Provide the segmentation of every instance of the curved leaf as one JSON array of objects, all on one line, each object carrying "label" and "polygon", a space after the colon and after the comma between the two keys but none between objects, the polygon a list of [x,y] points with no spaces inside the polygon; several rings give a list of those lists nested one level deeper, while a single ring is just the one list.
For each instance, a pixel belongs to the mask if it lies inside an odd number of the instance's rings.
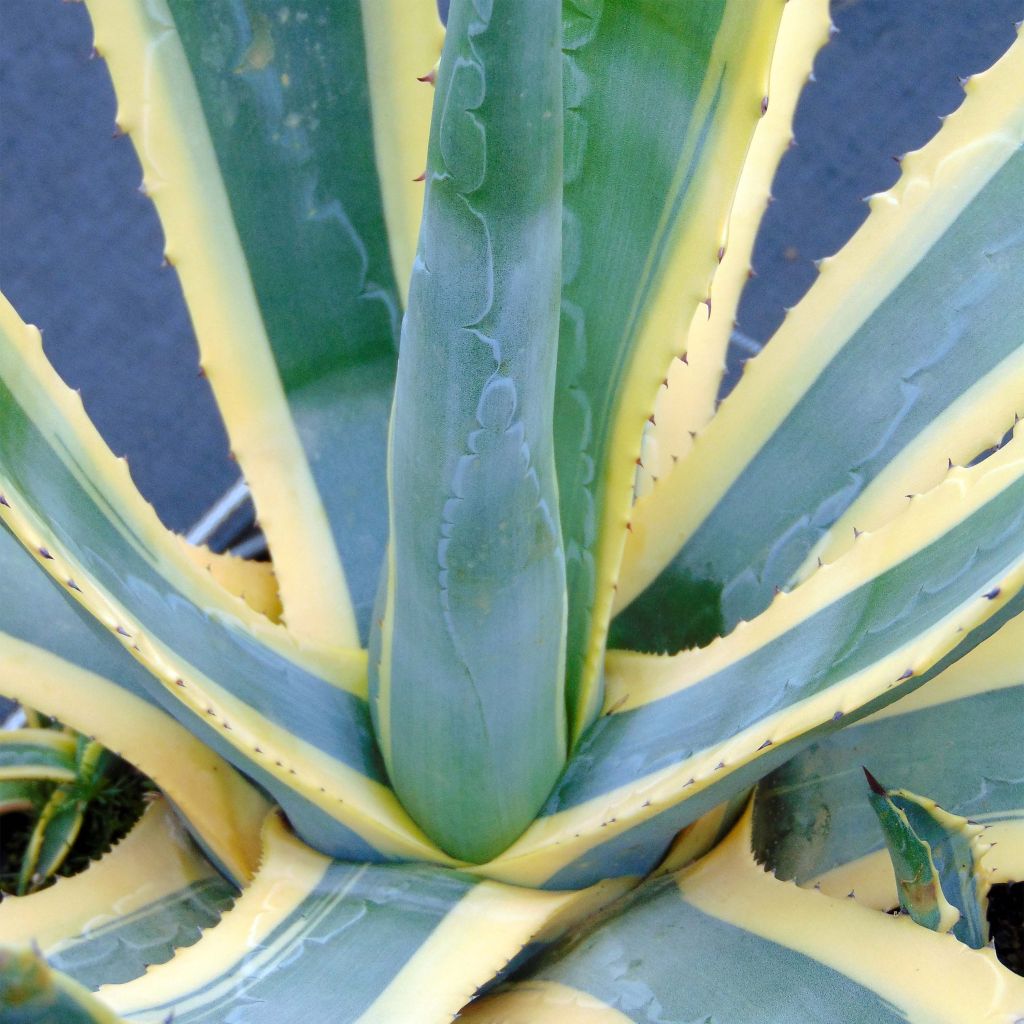
[{"label": "curved leaf", "polygon": [[[124,459],[115,459],[85,412],[79,395],[67,388],[44,355],[39,329],[24,323],[10,304],[0,295],[0,399],[6,427],[0,469],[13,488],[24,461],[33,458],[50,460],[59,479],[50,486],[81,490],[141,563],[196,605],[204,607],[211,616],[230,621],[264,645],[289,653],[292,658],[318,668],[336,657],[337,645],[324,648],[298,642],[281,627],[273,624],[205,570],[212,563],[230,564],[228,555],[206,560],[181,538],[167,531],[134,486]],[[63,578],[62,584],[76,594],[73,578]],[[10,495],[5,495],[6,505],[0,504],[0,509],[10,510]],[[44,564],[50,560],[36,548]]]},{"label": "curved leaf", "polygon": [[[267,807],[265,799],[221,758],[181,726],[147,694],[147,672],[88,615],[82,613],[52,582],[8,531],[0,527],[0,575],[17,599],[0,604],[0,695],[58,718],[81,734],[94,737],[153,779],[170,795],[213,856],[229,875],[242,881],[254,870],[258,848],[256,836]],[[65,746],[73,759],[74,740],[69,737],[51,741]]]},{"label": "curved leaf", "polygon": [[76,778],[76,742],[74,737],[51,729],[37,728],[0,731],[0,780],[44,780],[56,782],[70,782]]},{"label": "curved leaf", "polygon": [[17,887],[19,895],[35,890],[51,879],[65,862],[81,830],[89,801],[101,785],[114,760],[110,752],[97,742],[78,737],[76,747],[74,779],[55,788],[38,814],[22,860]]},{"label": "curved leaf", "polygon": [[119,100],[118,123],[132,138],[167,237],[167,258],[178,270],[210,381],[275,559],[288,626],[297,634],[323,644],[357,644],[357,621],[366,629],[385,537],[385,432],[395,364],[398,308],[376,175],[360,10],[356,3],[292,10],[265,1],[220,3],[214,10],[177,0],[91,0],[97,50],[108,62]]},{"label": "curved leaf", "polygon": [[[267,789],[288,810],[296,827],[322,848],[356,857],[441,856],[411,823],[386,784],[366,704],[365,654],[361,651],[309,647],[197,571],[131,486],[124,465],[112,458],[77,402],[42,357],[38,332],[24,325],[7,304],[0,307],[0,412],[5,428],[0,438],[0,516],[62,590],[97,619],[110,639],[151,671],[130,675],[132,688],[167,710],[207,744]],[[35,608],[29,605],[10,614],[33,617]],[[119,683],[125,674],[115,667],[107,677]],[[49,646],[45,630],[37,641]]]},{"label": "curved leaf", "polygon": [[1024,741],[1024,721],[1019,713],[1024,693],[1024,668],[1019,657],[1024,636],[1024,615],[1018,614],[986,641],[910,696],[809,748],[759,785],[754,816],[754,841],[758,855],[780,876],[833,893],[855,891],[857,900],[885,910],[897,905],[898,896],[891,869],[860,778],[860,764],[870,762],[882,777],[897,779],[941,802],[942,813],[967,817],[987,826],[980,839],[990,847],[980,857],[983,890],[993,883],[1024,879],[1024,773],[1019,754]]},{"label": "curved leaf", "polygon": [[[843,898],[837,899],[775,879],[757,864],[750,853],[750,813],[724,844],[688,870],[644,885],[618,912],[543,961],[522,988],[484,1001],[464,1016],[474,1024],[576,1020],[601,1024],[626,1020],[646,1024],[691,1024],[695,1021],[728,1021],[732,1024],[762,1024],[766,1021],[794,1024],[839,1020],[856,1024],[913,1021],[945,1022],[1014,1020],[1024,1009],[1024,981],[997,962],[991,949],[973,950],[952,938]],[[588,1011],[566,1017],[566,1005],[572,998]],[[506,1003],[519,1013],[524,1002],[531,1007],[531,1016],[505,1015]]]},{"label": "curved leaf", "polygon": [[85,871],[69,878],[61,878],[50,888],[25,897],[7,897],[0,905],[0,944],[13,946],[36,945],[46,956],[51,965],[83,985],[94,988],[107,983],[123,983],[141,975],[150,965],[168,961],[176,950],[197,941],[200,931],[214,924],[233,900],[237,889],[219,875],[189,839],[165,800],[156,798],[127,836]]},{"label": "curved leaf", "polygon": [[[0,683],[0,694],[56,715],[81,733],[92,736],[154,780],[180,808],[194,832],[213,857],[231,877],[242,882],[253,873],[258,852],[257,833],[268,806],[262,794],[213,751],[164,712],[128,689],[8,634],[0,633],[0,655],[4,668]],[[0,551],[11,539],[0,535]]]},{"label": "curved leaf", "polygon": [[900,907],[918,923],[937,931],[951,931],[961,941],[974,948],[981,948],[988,943],[987,890],[978,871],[980,860],[988,844],[979,839],[983,828],[965,818],[948,814],[930,800],[904,790],[887,790],[866,771],[871,791],[868,798],[881,824],[900,893]]},{"label": "curved leaf", "polygon": [[162,1021],[173,1011],[175,1024],[225,1019],[252,1024],[321,1020],[389,1024],[397,1020],[447,1021],[517,953],[560,916],[568,925],[575,916],[567,910],[591,910],[621,892],[621,887],[605,886],[587,893],[556,894],[525,891],[427,866],[394,867],[333,862],[304,846],[287,832],[278,818],[270,818],[265,833],[265,853],[259,874],[227,913],[194,944],[133,982],[101,988],[98,996],[115,1011],[139,1022]]},{"label": "curved leaf", "polygon": [[[686,457],[696,437],[715,413],[729,340],[734,329],[740,297],[750,275],[755,240],[770,199],[775,172],[793,141],[793,118],[804,87],[811,76],[815,56],[830,38],[831,22],[826,0],[787,0],[772,57],[763,114],[756,124],[728,216],[726,236],[712,283],[710,305],[698,307],[686,334],[685,354],[673,360],[655,404],[652,423],[645,432],[641,465],[637,473],[637,496],[616,589],[614,611],[619,612],[637,596],[646,580],[642,554],[653,552],[646,533],[664,531],[670,542],[673,522],[692,495],[680,485],[686,476],[674,471]],[[657,617],[672,614],[661,601]],[[713,597],[706,603],[718,606]]]},{"label": "curved leaf", "polygon": [[564,887],[615,874],[643,874],[650,870],[678,831],[729,797],[734,796],[818,737],[906,694],[977,645],[1024,604],[1024,439],[1017,438],[978,466],[956,472],[935,490],[911,503],[902,515],[874,534],[864,534],[851,551],[775,602],[763,615],[706,648],[668,658],[617,652],[609,655],[606,713],[583,739],[540,819],[488,869],[500,877]]},{"label": "curved leaf", "polygon": [[565,163],[562,314],[555,413],[555,444],[569,592],[567,687],[573,739],[593,720],[601,704],[601,660],[628,519],[643,431],[672,358],[683,353],[688,324],[708,292],[738,175],[766,93],[769,62],[783,8],[780,0],[756,4],[719,0],[694,4],[681,0],[572,0],[564,5]]},{"label": "curved leaf", "polygon": [[[851,545],[855,530],[875,529],[893,516],[910,494],[926,490],[941,480],[954,456],[967,461],[997,442],[1014,421],[1024,376],[1019,296],[1024,280],[1022,216],[1024,205],[1024,39],[1019,39],[993,68],[969,82],[965,101],[932,142],[903,161],[903,177],[892,191],[873,198],[871,215],[849,244],[821,267],[820,276],[678,466],[675,485],[690,498],[678,508],[665,504],[642,525],[631,576],[634,594],[672,559],[671,571],[682,581],[711,581],[720,590],[725,629],[763,610],[775,589],[812,573],[819,556],[829,560]],[[852,503],[862,494],[872,511],[867,510]]]}]

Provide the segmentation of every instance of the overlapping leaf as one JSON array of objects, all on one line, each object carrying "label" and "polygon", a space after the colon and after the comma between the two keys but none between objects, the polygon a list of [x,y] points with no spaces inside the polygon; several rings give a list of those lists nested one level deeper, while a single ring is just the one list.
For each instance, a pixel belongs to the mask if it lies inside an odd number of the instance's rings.
[{"label": "overlapping leaf", "polygon": [[[178,806],[197,835],[223,870],[240,881],[252,875],[259,846],[256,834],[268,806],[264,797],[212,750],[176,722],[148,693],[147,673],[98,624],[58,590],[5,528],[0,530],[0,574],[20,600],[4,602],[0,615],[0,694],[60,719],[82,734],[93,737],[149,775]],[[65,776],[73,776],[73,741],[59,739],[48,742],[64,746]]]},{"label": "overlapping leaf", "polygon": [[[395,1020],[447,1021],[522,950],[540,940],[549,941],[621,893],[623,886],[608,882],[586,892],[559,894],[527,891],[428,866],[396,867],[332,861],[301,844],[275,816],[267,822],[261,870],[228,911],[196,941],[134,980],[100,987],[98,1001],[130,1021],[163,1022],[171,1012],[177,1023],[231,1019],[248,1024],[292,1024],[308,1019],[389,1024]],[[64,950],[84,957],[92,947],[106,953],[103,929]],[[173,921],[183,915],[181,908],[151,907],[149,912]],[[129,917],[109,924],[107,931],[122,937],[134,924]]]},{"label": "overlapping leaf", "polygon": [[749,813],[725,843],[692,868],[646,884],[613,916],[551,955],[527,979],[471,1008],[462,1019],[475,1024],[689,1024],[696,1020],[726,1020],[740,1024],[776,1021],[797,1024],[836,1020],[867,1024],[913,1020],[945,1022],[1014,1020],[1024,1011],[1024,981],[997,962],[992,949],[973,950],[949,935],[929,931],[905,917],[897,918],[843,897],[837,898],[777,880],[754,861],[750,848]]},{"label": "overlapping leaf", "polygon": [[[916,787],[942,798],[943,811],[921,804],[940,824],[967,813],[984,825],[983,848],[974,873],[960,877],[970,888],[1024,880],[1024,786],[1018,754],[1024,738],[1020,709],[1024,694],[1024,669],[1019,658],[1024,625],[1020,599],[1005,610],[1017,613],[996,633],[912,695],[811,747],[758,785],[751,810],[724,844],[695,866],[644,886],[619,912],[551,956],[508,991],[476,1005],[464,1017],[475,1024],[558,1021],[585,1024],[620,1024],[625,1021],[683,1024],[707,1018],[735,1021],[947,1021],[1016,1019],[1024,1010],[1024,980],[999,963],[992,947],[972,949],[969,935],[931,931],[909,917],[888,913],[900,903],[896,879],[864,785],[861,762],[877,763],[887,776],[902,773]],[[971,897],[952,915],[965,921],[980,905]]]},{"label": "overlapping leaf", "polygon": [[569,591],[567,688],[574,738],[596,715],[601,705],[601,660],[630,507],[644,425],[653,412],[655,396],[673,358],[686,350],[686,332],[698,304],[707,298],[740,168],[766,96],[769,65],[784,5],[774,0],[753,6],[728,0],[697,4],[596,0],[575,0],[564,5],[565,184],[564,197],[562,317],[555,413],[555,443]]},{"label": "overlapping leaf", "polygon": [[[1024,720],[1020,714],[1024,693],[1024,667],[1019,656],[1024,636],[1024,616],[1018,614],[975,650],[911,696],[814,746],[768,777],[759,787],[754,816],[754,841],[757,854],[781,877],[805,885],[817,884],[829,894],[854,891],[859,902],[889,910],[899,902],[892,870],[870,806],[865,799],[860,764],[871,763],[881,777],[902,779],[908,789],[929,795],[946,814],[963,816],[986,826],[981,838],[990,848],[979,857],[986,890],[991,883],[1024,880],[1024,772],[1019,755],[1024,738]],[[1021,600],[1010,608],[1020,611]]]},{"label": "overlapping leaf", "polygon": [[[130,686],[170,712],[210,746],[271,792],[288,810],[296,826],[318,846],[356,857],[433,856],[437,853],[409,821],[386,784],[365,701],[365,654],[357,649],[317,649],[303,643],[198,572],[135,491],[123,464],[113,459],[77,401],[44,360],[37,333],[5,305],[0,310],[0,412],[6,428],[0,440],[0,516],[62,590],[93,615],[112,641],[150,670],[129,675]],[[31,694],[21,696],[25,703],[62,715]],[[17,616],[37,614],[30,605],[10,613]],[[105,676],[119,684],[123,675],[116,667]],[[42,641],[37,625],[31,641]]]},{"label": "overlapping leaf", "polygon": [[170,960],[175,951],[197,941],[202,930],[213,925],[232,902],[237,889],[218,874],[190,840],[165,799],[155,799],[129,834],[83,873],[58,880],[53,887],[25,897],[7,897],[0,905],[0,945],[23,947],[31,943],[43,953],[51,965],[92,990],[108,983],[122,983],[142,975],[149,966]]},{"label": "overlapping leaf", "polygon": [[[230,2],[213,12],[189,3],[96,0],[90,4],[98,50],[107,60],[119,98],[118,123],[136,143],[148,191],[164,224],[168,260],[177,268],[199,341],[202,359],[275,558],[286,616],[292,631],[323,643],[354,643],[366,633],[386,532],[384,464],[386,427],[395,369],[400,308],[385,225],[373,138],[388,129],[375,126],[369,89],[402,88],[430,68],[385,63],[377,52],[374,82],[367,80],[367,43],[359,4],[293,10],[275,4]],[[380,51],[379,11],[367,13],[371,37]],[[383,175],[389,186],[404,172],[406,159]],[[408,58],[423,51],[392,48],[390,55]],[[405,19],[410,29],[425,28],[423,19]]]},{"label": "overlapping leaf", "polygon": [[665,658],[614,651],[608,658],[607,710],[584,738],[540,819],[492,866],[533,882],[566,886],[613,874],[643,874],[652,867],[677,831],[724,800],[739,793],[815,738],[918,687],[946,659],[956,660],[983,640],[1017,607],[1024,574],[1024,440],[1017,438],[979,466],[954,472],[940,487],[914,502],[886,528],[861,537],[855,548],[788,594],[781,594],[766,613],[706,648]]},{"label": "overlapping leaf", "polygon": [[636,511],[620,589],[622,603],[628,602],[668,564],[677,591],[704,587],[719,593],[724,629],[763,610],[776,587],[790,585],[849,547],[858,531],[875,529],[894,515],[907,496],[935,486],[951,463],[964,464],[999,441],[1014,420],[1024,391],[1021,306],[1024,174],[1024,44],[1019,39],[994,67],[968,82],[966,99],[930,144],[903,160],[903,178],[890,192],[873,198],[871,215],[845,250],[822,264],[820,277],[672,473]]}]

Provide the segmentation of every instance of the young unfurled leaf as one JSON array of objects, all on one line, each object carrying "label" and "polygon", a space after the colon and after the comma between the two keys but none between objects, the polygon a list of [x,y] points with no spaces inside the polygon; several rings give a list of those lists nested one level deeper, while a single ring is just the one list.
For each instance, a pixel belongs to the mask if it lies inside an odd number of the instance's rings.
[{"label": "young unfurled leaf", "polygon": [[99,743],[79,736],[76,747],[74,779],[59,786],[52,793],[39,814],[22,861],[18,882],[18,894],[23,895],[41,888],[53,877],[65,862],[81,830],[90,800],[102,785],[106,774],[115,762],[114,756]]},{"label": "young unfurled leaf", "polygon": [[409,292],[389,443],[390,544],[381,615],[376,618],[370,663],[372,708],[383,757],[396,793],[424,831],[454,857],[481,862],[505,849],[535,817],[564,765],[566,746],[564,686],[566,595],[552,434],[561,256],[562,140],[560,5],[547,0],[493,5],[466,1],[453,4],[436,86],[420,240]]},{"label": "young unfurled leaf", "polygon": [[935,931],[952,933],[961,941],[973,948],[980,948],[988,942],[987,903],[987,886],[977,864],[988,846],[980,838],[982,827],[964,818],[946,812],[933,801],[904,790],[887,790],[864,768],[870,790],[869,799],[881,825],[896,876],[901,908],[918,923]]}]

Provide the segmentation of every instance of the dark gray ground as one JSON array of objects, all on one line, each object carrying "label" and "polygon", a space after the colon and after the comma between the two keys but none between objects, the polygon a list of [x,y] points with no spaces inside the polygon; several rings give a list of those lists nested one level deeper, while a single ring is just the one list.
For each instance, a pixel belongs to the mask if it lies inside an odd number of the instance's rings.
[{"label": "dark gray ground", "polygon": [[[87,408],[117,454],[127,454],[139,486],[170,526],[182,530],[236,478],[207,383],[197,376],[197,354],[174,271],[161,269],[161,233],[151,204],[135,190],[141,177],[129,140],[112,138],[114,101],[104,63],[90,59],[91,37],[85,8],[55,0],[0,0],[0,286],[25,318],[43,327],[48,354],[69,383],[82,389]],[[797,117],[798,146],[784,159],[755,261],[759,273],[742,302],[741,328],[750,338],[763,340],[814,278],[811,260],[836,251],[867,213],[861,197],[888,187],[899,174],[892,157],[923,144],[963,96],[957,78],[987,67],[1011,41],[1014,21],[1024,18],[1024,0],[837,0],[832,7],[840,34],[817,61],[817,80],[805,93]]]},{"label": "dark gray ground", "polygon": [[207,383],[197,376],[197,351],[174,270],[162,269],[162,234],[152,203],[137,191],[142,176],[130,140],[113,137],[115,102],[104,62],[90,57],[93,36],[84,5],[53,0],[0,0],[0,288],[25,319],[43,328],[46,352],[69,384],[82,390],[86,407],[116,453],[127,454],[136,482],[171,527],[185,529],[234,481],[238,470],[227,460],[227,442]]}]

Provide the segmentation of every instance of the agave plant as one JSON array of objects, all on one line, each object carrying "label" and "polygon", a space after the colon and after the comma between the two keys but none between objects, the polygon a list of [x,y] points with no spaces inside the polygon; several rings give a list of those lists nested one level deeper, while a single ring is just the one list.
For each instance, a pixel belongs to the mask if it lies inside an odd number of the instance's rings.
[{"label": "agave plant", "polygon": [[[23,896],[48,884],[60,872],[73,873],[76,864],[68,859],[77,843],[94,850],[106,848],[139,813],[143,780],[98,743],[60,727],[59,723],[43,720],[30,710],[22,727],[0,731],[0,815],[22,814],[25,819],[21,841],[12,836],[11,819],[3,818],[4,830],[4,870],[0,870],[0,891],[12,891]],[[82,833],[86,823],[99,827],[99,834]],[[6,869],[10,860],[10,878]]]},{"label": "agave plant", "polygon": [[0,905],[0,999],[5,1021],[584,1021],[1008,1021],[1024,1015],[1024,983],[993,951],[986,907],[1023,879],[1024,441],[1012,433],[1024,391],[1024,38],[967,87],[963,103],[885,195],[719,405],[725,349],[797,98],[830,28],[825,1],[452,0],[445,30],[433,3],[387,0],[322,4],[90,0],[97,50],[105,59],[197,331],[202,359],[270,546],[270,565],[194,549],[165,530],[43,356],[37,331],[0,306],[1,693],[73,729],[142,770],[160,791],[127,837],[83,873]]}]

